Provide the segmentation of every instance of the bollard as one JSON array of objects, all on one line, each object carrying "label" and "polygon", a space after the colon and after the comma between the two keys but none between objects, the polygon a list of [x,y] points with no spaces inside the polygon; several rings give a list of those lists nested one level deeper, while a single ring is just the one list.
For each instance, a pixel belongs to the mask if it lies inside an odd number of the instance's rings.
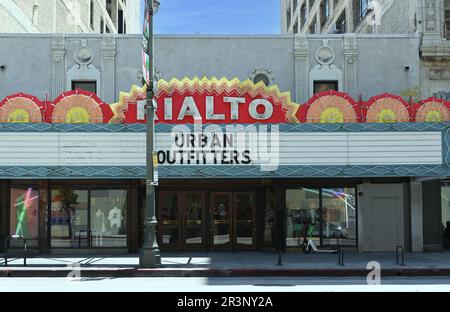
[{"label": "bollard", "polygon": [[281,246],[278,251],[278,266],[282,266],[282,255]]},{"label": "bollard", "polygon": [[398,265],[400,264],[399,261],[399,250],[401,250],[401,255],[402,261],[401,259],[401,265],[404,266],[405,264],[404,252],[404,248],[401,246],[397,246],[396,249],[396,264]]},{"label": "bollard", "polygon": [[344,248],[342,248],[341,245],[338,249],[338,265],[343,266],[344,266]]}]

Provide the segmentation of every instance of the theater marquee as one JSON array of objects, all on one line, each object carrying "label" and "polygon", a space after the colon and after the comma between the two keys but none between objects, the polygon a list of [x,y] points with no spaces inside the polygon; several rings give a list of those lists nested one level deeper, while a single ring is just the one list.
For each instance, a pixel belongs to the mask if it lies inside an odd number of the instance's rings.
[{"label": "theater marquee", "polygon": [[[433,98],[417,103],[407,102],[400,97],[390,94],[383,94],[364,101],[355,101],[348,94],[332,91],[317,94],[305,104],[292,103],[289,92],[281,92],[277,86],[265,86],[262,82],[254,85],[250,80],[200,79],[158,81],[156,121],[156,156],[161,177],[184,177],[221,176],[287,176],[295,177],[350,176],[416,176],[443,174],[448,172],[450,138],[448,128],[450,102]],[[93,94],[82,90],[65,92],[54,101],[42,101],[30,95],[20,94],[11,95],[0,102],[0,124],[12,124],[0,130],[0,169],[14,166],[26,175],[27,170],[39,170],[45,176],[47,171],[56,170],[53,174],[68,172],[57,168],[92,168],[81,170],[89,175],[92,169],[104,172],[122,172],[116,176],[140,175],[146,159],[145,120],[144,110],[146,95],[146,88],[134,87],[129,93],[121,93],[117,103],[107,104]],[[21,131],[6,131],[20,126]]]}]

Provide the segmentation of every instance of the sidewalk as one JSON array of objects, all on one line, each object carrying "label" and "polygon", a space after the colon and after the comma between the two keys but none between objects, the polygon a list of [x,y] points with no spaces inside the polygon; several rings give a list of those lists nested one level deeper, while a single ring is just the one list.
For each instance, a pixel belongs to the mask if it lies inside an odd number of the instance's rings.
[{"label": "sidewalk", "polygon": [[367,264],[372,261],[378,261],[381,265],[381,275],[386,276],[450,276],[450,252],[434,253],[411,253],[405,254],[405,266],[397,265],[395,253],[345,253],[344,266],[338,265],[338,255],[328,254],[318,254],[286,253],[282,255],[282,266],[278,266],[278,254],[273,252],[239,252],[162,252],[162,267],[157,269],[143,269],[138,267],[139,261],[138,255],[90,255],[82,256],[66,255],[45,255],[27,259],[27,266],[23,267],[23,259],[8,259],[8,267],[4,267],[4,259],[0,258],[0,277],[64,277],[76,268],[82,276],[91,277],[161,277],[165,276],[176,277],[184,276],[188,277],[249,276],[367,276]]}]

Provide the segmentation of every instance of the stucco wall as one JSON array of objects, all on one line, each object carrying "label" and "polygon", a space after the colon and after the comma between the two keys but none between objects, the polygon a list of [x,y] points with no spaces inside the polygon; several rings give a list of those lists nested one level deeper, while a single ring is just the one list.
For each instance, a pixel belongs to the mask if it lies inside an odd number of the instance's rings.
[{"label": "stucco wall", "polygon": [[[404,36],[398,37],[397,36],[372,38],[367,36],[358,40],[358,47],[360,52],[358,56],[357,76],[359,93],[366,98],[386,92],[400,95],[403,91],[420,86],[420,73],[419,42],[418,37],[410,37]],[[409,65],[409,71],[405,68]]]},{"label": "stucco wall", "polygon": [[[156,55],[155,65],[165,80],[198,76],[237,78],[244,80],[249,77],[253,69],[263,67],[271,71],[274,79],[273,83],[278,85],[281,91],[290,91],[293,99],[296,91],[295,79],[297,70],[307,74],[318,64],[316,60],[316,50],[326,44],[331,47],[335,54],[334,66],[343,74],[344,80],[349,78],[345,75],[348,65],[344,55],[344,39],[343,35],[327,36],[308,36],[308,68],[296,66],[295,47],[295,38],[291,36],[214,36],[158,36],[155,43]],[[58,45],[59,53],[65,54],[59,63],[52,56],[52,44],[57,39],[51,35],[28,35],[0,34],[0,45],[1,65],[6,65],[6,70],[0,72],[0,98],[18,92],[27,92],[44,99],[46,94],[51,94],[55,87],[62,88],[58,92],[66,91],[69,86],[66,82],[67,71],[75,65],[74,52],[86,41],[86,45],[92,49],[94,56],[90,69],[97,69],[101,74],[103,79],[114,81],[113,89],[98,88],[100,97],[117,100],[120,91],[128,91],[133,84],[139,84],[142,76],[141,67],[141,36],[135,35],[110,37],[114,45],[105,47],[104,37],[97,35],[66,35]],[[356,97],[361,94],[364,99],[386,92],[399,94],[403,91],[420,85],[419,74],[419,38],[414,36],[373,36],[361,35],[356,38]],[[56,67],[63,77],[52,77]],[[108,95],[102,94],[102,90],[108,90]],[[111,60],[108,53],[114,53]],[[59,86],[55,79],[61,79]],[[343,82],[344,92],[347,83]],[[313,95],[307,94],[306,99]],[[409,65],[409,71],[404,67]]]}]

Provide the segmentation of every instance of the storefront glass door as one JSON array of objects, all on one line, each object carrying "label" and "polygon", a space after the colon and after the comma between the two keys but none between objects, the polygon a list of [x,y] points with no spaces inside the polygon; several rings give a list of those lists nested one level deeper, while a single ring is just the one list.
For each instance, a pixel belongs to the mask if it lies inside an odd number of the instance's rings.
[{"label": "storefront glass door", "polygon": [[159,227],[158,234],[161,247],[169,248],[173,248],[177,249],[180,248],[180,241],[181,225],[180,221],[181,217],[179,213],[180,211],[180,203],[181,199],[178,192],[160,192],[159,209]]},{"label": "storefront glass door", "polygon": [[183,240],[185,247],[190,248],[199,248],[203,247],[205,242],[204,237],[204,206],[205,208],[204,199],[204,193],[199,192],[197,193],[193,192],[185,193],[185,211],[183,221],[184,219],[184,235]]},{"label": "storefront glass door", "polygon": [[237,248],[244,247],[252,247],[254,244],[254,214],[253,203],[254,199],[252,193],[235,193],[233,197],[233,201],[235,214],[234,222],[235,220],[235,245]]},{"label": "storefront glass door", "polygon": [[196,249],[203,248],[205,244],[205,223],[204,219],[205,215],[205,196],[203,192],[183,192],[161,191],[159,194],[158,217],[159,221],[158,225],[159,227],[157,233],[160,246],[165,249]]},{"label": "storefront glass door", "polygon": [[238,193],[212,193],[211,200],[212,209],[211,210],[211,217],[212,249],[218,250],[223,249],[254,249],[255,243],[255,226],[254,222],[255,216],[254,193],[248,192],[249,193],[240,192]]},{"label": "storefront glass door", "polygon": [[232,247],[232,216],[231,212],[232,194],[230,193],[213,193],[212,198],[211,220],[212,230],[212,243],[213,249],[223,248],[227,248],[227,249]]}]

